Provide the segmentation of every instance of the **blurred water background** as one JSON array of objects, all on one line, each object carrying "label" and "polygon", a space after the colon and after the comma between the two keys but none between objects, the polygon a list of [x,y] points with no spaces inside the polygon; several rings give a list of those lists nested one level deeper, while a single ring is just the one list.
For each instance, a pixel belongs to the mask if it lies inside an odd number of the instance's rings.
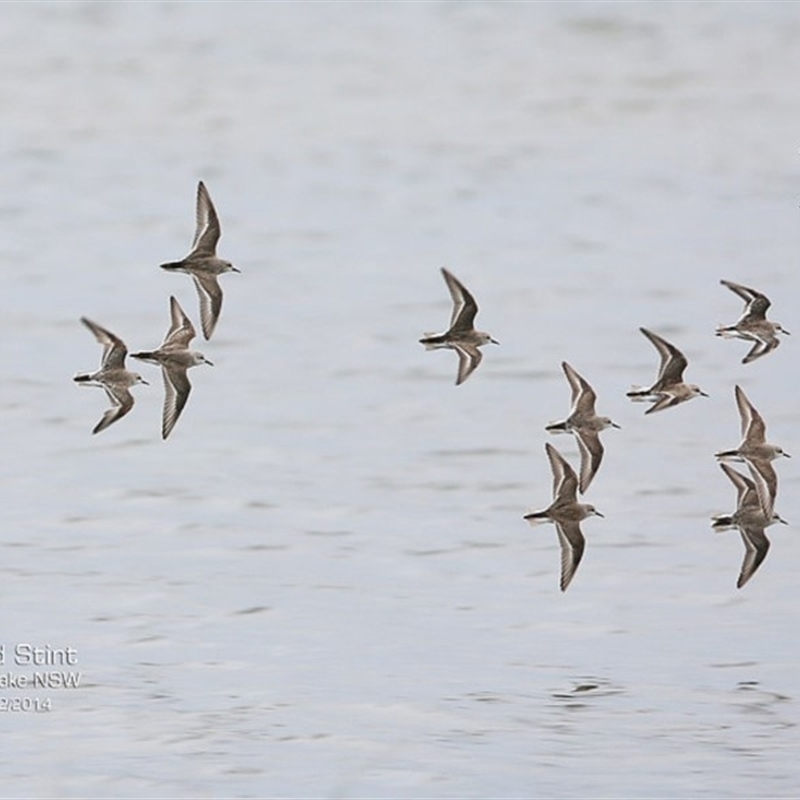
[{"label": "blurred water background", "polygon": [[[767,357],[743,367],[747,344],[714,338],[714,326],[738,319],[743,304],[718,279],[736,280],[772,296],[771,317],[799,333],[800,7],[797,3],[26,3],[0,4],[0,267],[2,271],[0,621],[5,673],[31,673],[11,658],[17,643],[76,649],[79,689],[2,689],[2,797],[797,797],[800,780],[800,535],[797,334]],[[168,327],[168,296],[174,293],[197,323],[197,300],[190,278],[158,270],[190,248],[197,180],[206,180],[223,224],[219,253],[243,270],[221,279],[226,299],[215,337],[195,343],[216,365],[192,370],[193,394],[169,441],[160,441],[161,382],[155,367],[136,365],[147,379],[129,416],[98,436],[89,433],[107,405],[102,391],[77,388],[71,375],[97,367],[101,349],[77,320],[84,314],[120,335],[132,350],[156,346]],[[558,591],[559,552],[553,526],[530,529],[521,515],[551,502],[547,439],[577,464],[574,440],[542,430],[569,410],[564,358],[595,385],[599,409],[623,427],[605,432],[606,460],[587,496],[606,516],[586,521],[587,553],[567,594]],[[735,508],[735,493],[712,454],[740,441],[732,387],[739,382],[767,421],[769,438],[797,457],[780,462],[779,513],[793,524],[769,529],[773,547],[758,573],[741,592],[734,587],[744,550],[737,533],[712,534],[709,517]],[[445,264],[472,290],[481,307],[477,325],[499,340],[467,383],[455,388],[456,355],[422,350],[419,335],[446,327],[451,304],[439,270]],[[657,354],[637,329],[643,324],[673,341],[689,358],[687,377],[711,395],[648,418],[623,393],[655,377]],[[10,711],[23,699],[50,698],[50,712]]]}]

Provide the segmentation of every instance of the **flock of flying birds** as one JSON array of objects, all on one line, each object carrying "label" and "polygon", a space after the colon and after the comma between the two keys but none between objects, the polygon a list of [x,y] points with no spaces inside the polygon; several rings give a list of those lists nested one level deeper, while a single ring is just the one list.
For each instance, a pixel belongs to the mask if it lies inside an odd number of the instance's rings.
[{"label": "flock of flying birds", "polygon": [[[553,502],[545,509],[523,515],[532,524],[549,521],[555,523],[561,551],[560,589],[565,591],[574,577],[585,550],[585,539],[579,524],[590,515],[603,516],[593,505],[578,502],[577,493],[585,494],[600,466],[604,451],[598,434],[609,427],[620,428],[612,420],[595,412],[596,394],[588,382],[567,361],[561,364],[571,389],[571,410],[566,420],[545,426],[549,433],[572,433],[576,438],[580,453],[580,478],[566,459],[549,442],[544,446],[553,474]],[[774,510],[777,488],[777,477],[771,462],[781,456],[789,456],[780,447],[767,443],[765,422],[738,384],[735,395],[740,416],[742,440],[737,448],[715,453],[722,469],[737,489],[737,509],[730,514],[714,516],[711,523],[715,530],[739,529],[746,551],[736,585],[739,589],[751,578],[766,556],[770,543],[764,532],[770,524],[784,521]],[[454,303],[449,329],[441,334],[426,333],[420,341],[427,349],[449,348],[457,353],[459,360],[456,385],[463,383],[481,362],[482,354],[478,348],[488,343],[497,343],[489,334],[473,328],[478,307],[472,295],[447,269],[441,270]],[[677,347],[651,331],[639,328],[658,351],[660,364],[656,380],[648,389],[634,388],[626,394],[634,402],[643,401],[652,402],[645,415],[676,406],[698,396],[708,396],[696,385],[683,382],[687,360]],[[742,363],[747,364],[777,348],[780,343],[777,333],[790,334],[781,325],[765,318],[771,301],[758,291],[727,280],[720,281],[745,301],[745,310],[735,324],[717,327],[716,336],[739,338],[754,343]],[[727,461],[745,462],[750,477],[730,467]]]},{"label": "flock of flying birds", "polygon": [[[189,254],[180,261],[160,264],[167,271],[188,273],[192,276],[199,296],[201,326],[205,340],[210,340],[218,321],[222,304],[222,295],[217,276],[229,271],[240,272],[232,263],[216,257],[216,248],[221,232],[218,216],[204,183],[200,181],[197,189],[195,234]],[[162,418],[162,439],[167,438],[181,415],[192,389],[186,370],[200,364],[213,365],[202,353],[189,349],[189,344],[196,336],[195,328],[175,297],[170,296],[171,324],[159,349],[132,353],[131,357],[159,365],[161,369],[165,393]],[[100,368],[95,372],[75,375],[74,380],[83,385],[101,386],[112,404],[93,430],[93,434],[103,431],[130,411],[135,402],[129,388],[139,383],[148,384],[140,375],[127,370],[125,364],[127,347],[121,338],[83,316],[82,321],[104,348]]]},{"label": "flock of flying birds", "polygon": [[[554,521],[561,549],[560,590],[567,590],[584,554],[585,542],[579,523],[590,515],[602,516],[593,505],[578,502],[577,493],[585,494],[601,464],[604,451],[598,434],[607,428],[620,426],[595,412],[596,394],[587,381],[565,361],[561,364],[571,389],[571,410],[566,420],[546,426],[548,433],[573,433],[580,451],[580,476],[550,442],[544,445],[553,475],[553,502],[545,509],[524,515],[529,522]],[[734,393],[741,418],[742,440],[737,448],[716,453],[722,469],[737,489],[737,507],[734,513],[713,517],[714,530],[739,529],[745,546],[745,555],[736,587],[742,588],[763,562],[770,545],[764,531],[771,524],[784,521],[774,510],[778,480],[771,462],[779,456],[789,456],[781,448],[766,442],[766,423],[738,385]],[[197,188],[195,234],[189,254],[180,261],[160,264],[164,270],[191,274],[199,297],[201,326],[204,338],[209,341],[219,320],[223,296],[217,279],[221,273],[241,271],[215,254],[221,231],[218,215],[202,180]],[[162,417],[162,438],[167,439],[178,420],[192,391],[187,369],[200,364],[213,364],[203,354],[188,347],[196,334],[194,326],[174,296],[170,297],[171,324],[159,349],[131,353],[132,357],[161,366],[165,394]],[[99,370],[74,376],[79,384],[103,387],[111,404],[91,433],[97,434],[129,413],[134,404],[131,387],[148,381],[125,367],[127,347],[121,338],[84,316],[80,319],[104,348]],[[454,304],[449,327],[444,333],[426,333],[420,340],[427,350],[445,348],[454,350],[459,358],[456,385],[463,383],[482,361],[481,345],[499,342],[473,326],[479,308],[473,296],[453,274],[442,267],[442,273]],[[647,389],[635,388],[626,394],[634,401],[652,402],[646,415],[676,406],[698,396],[708,396],[696,385],[683,382],[688,359],[674,345],[646,328],[639,328],[660,354],[660,366],[655,382]],[[717,336],[738,338],[754,343],[742,362],[746,365],[775,349],[780,343],[777,333],[789,334],[780,324],[766,319],[770,299],[755,290],[727,280],[720,281],[746,302],[745,310],[736,323],[716,328]],[[746,463],[750,477],[739,472],[724,462],[732,460]]]}]

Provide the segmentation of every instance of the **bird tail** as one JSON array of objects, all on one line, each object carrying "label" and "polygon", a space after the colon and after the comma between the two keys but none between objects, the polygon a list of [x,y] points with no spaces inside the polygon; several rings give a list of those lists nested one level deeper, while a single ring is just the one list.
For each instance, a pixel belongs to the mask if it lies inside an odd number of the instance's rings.
[{"label": "bird tail", "polygon": [[721,514],[713,517],[712,520],[712,527],[715,531],[720,532],[735,527],[735,523],[731,514]]},{"label": "bird tail", "polygon": [[160,265],[161,268],[170,271],[175,271],[183,269],[183,262],[167,262]]},{"label": "bird tail", "polygon": [[426,350],[437,349],[435,348],[440,347],[447,341],[444,335],[433,333],[425,333],[419,342],[425,346]]},{"label": "bird tail", "polygon": [[92,379],[90,374],[78,374],[73,377],[74,381],[79,383],[86,382],[90,382]]}]

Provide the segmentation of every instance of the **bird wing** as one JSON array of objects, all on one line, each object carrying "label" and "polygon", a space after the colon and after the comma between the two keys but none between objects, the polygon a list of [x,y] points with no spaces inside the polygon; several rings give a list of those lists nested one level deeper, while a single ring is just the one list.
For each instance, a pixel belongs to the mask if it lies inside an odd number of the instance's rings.
[{"label": "bird wing", "polygon": [[478,311],[478,307],[472,295],[446,268],[440,268],[449,290],[454,305],[450,323],[450,332],[458,332],[473,329],[474,319]]},{"label": "bird wing", "polygon": [[196,204],[196,229],[191,251],[191,255],[215,256],[216,252],[216,246],[221,234],[219,219],[205,184],[201,180],[198,184]]},{"label": "bird wing", "polygon": [[745,552],[737,582],[737,588],[742,588],[753,575],[764,560],[770,547],[770,543],[764,532],[764,527],[756,525],[739,526],[740,535],[745,546]]},{"label": "bird wing", "polygon": [[594,416],[595,411],[596,394],[593,389],[583,377],[579,374],[566,362],[562,362],[562,368],[566,376],[571,388],[571,399],[572,413],[578,412],[582,415]]},{"label": "bird wing", "polygon": [[566,590],[573,578],[582,558],[585,548],[585,539],[582,533],[578,522],[556,520],[555,524],[558,533],[561,555],[561,567],[560,588],[562,592]]},{"label": "bird wing", "polygon": [[657,399],[650,408],[645,411],[645,415],[651,414],[679,404],[682,400],[680,398],[668,392],[658,394]]},{"label": "bird wing", "polygon": [[767,520],[772,519],[777,491],[777,475],[769,460],[763,459],[745,459],[752,477],[762,510]]},{"label": "bird wing", "polygon": [[678,348],[656,334],[644,328],[639,330],[647,337],[656,348],[660,356],[661,360],[657,381],[662,387],[671,385],[682,381],[684,371],[687,366],[687,360]]},{"label": "bird wing", "polygon": [[186,367],[162,364],[162,374],[165,392],[162,421],[162,438],[167,439],[187,402],[191,389],[191,384],[187,376]]},{"label": "bird wing", "polygon": [[769,337],[757,337],[755,343],[752,348],[742,360],[742,364],[747,364],[768,353],[779,346],[780,340],[775,336]]},{"label": "bird wing", "polygon": [[171,324],[162,345],[162,349],[183,349],[187,347],[196,334],[193,324],[184,311],[175,297],[171,295],[170,304]]},{"label": "bird wing", "polygon": [[741,420],[741,437],[751,444],[763,444],[766,440],[766,429],[764,421],[762,417],[749,400],[744,392],[739,385],[735,385],[735,396]]},{"label": "bird wing", "polygon": [[579,490],[581,494],[585,493],[598,470],[603,459],[604,449],[597,432],[586,428],[573,429],[581,454]]},{"label": "bird wing", "polygon": [[459,364],[456,385],[463,383],[479,365],[482,359],[483,355],[477,347],[462,343],[458,343],[450,346],[457,352],[459,359]]},{"label": "bird wing", "polygon": [[745,309],[737,324],[745,322],[751,322],[765,319],[766,313],[772,302],[763,294],[751,288],[724,279],[719,282],[726,286],[740,297],[746,304]]},{"label": "bird wing", "polygon": [[743,507],[748,501],[750,497],[755,498],[758,503],[756,488],[754,482],[749,478],[734,469],[724,462],[720,462],[720,466],[734,485],[737,491],[737,509]]},{"label": "bird wing", "polygon": [[544,445],[553,475],[553,490],[554,506],[565,502],[576,502],[576,496],[578,485],[578,480],[574,470],[559,452],[549,442]]},{"label": "bird wing", "polygon": [[118,387],[111,387],[104,385],[105,392],[112,405],[104,414],[91,433],[96,434],[104,430],[128,413],[134,404],[134,400],[131,394],[126,388]]},{"label": "bird wing", "polygon": [[201,325],[206,341],[210,338],[216,326],[221,310],[223,295],[216,276],[209,273],[192,273],[200,302]]},{"label": "bird wing", "polygon": [[96,339],[103,347],[103,354],[101,360],[101,366],[108,369],[119,368],[124,369],[127,348],[124,342],[120,338],[101,326],[85,317],[81,317],[81,321],[94,335]]},{"label": "bird wing", "polygon": [[720,283],[728,288],[739,296],[744,301],[749,304],[754,298],[758,297],[760,293],[750,288],[725,279],[721,279]]}]

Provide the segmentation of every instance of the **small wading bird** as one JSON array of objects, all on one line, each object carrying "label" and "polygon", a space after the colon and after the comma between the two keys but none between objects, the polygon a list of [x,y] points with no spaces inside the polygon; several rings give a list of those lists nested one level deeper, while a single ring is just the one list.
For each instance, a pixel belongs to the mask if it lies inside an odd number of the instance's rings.
[{"label": "small wading bird", "polygon": [[598,470],[602,461],[604,450],[599,437],[600,432],[609,427],[620,428],[610,418],[595,415],[596,394],[587,381],[566,362],[562,362],[562,368],[571,387],[571,410],[566,420],[546,426],[545,430],[551,433],[573,433],[577,441],[581,455],[581,460],[579,490],[581,494],[585,493]]},{"label": "small wading bird", "polygon": [[188,345],[195,336],[195,329],[176,299],[170,296],[171,325],[160,348],[153,351],[144,351],[130,355],[135,358],[160,365],[162,374],[165,392],[162,421],[162,438],[166,440],[176,423],[188,399],[191,389],[191,384],[187,376],[187,369],[200,364],[214,365],[201,353],[187,349]]},{"label": "small wading bird", "polygon": [[754,342],[753,346],[742,361],[743,365],[749,363],[777,348],[781,343],[776,333],[790,334],[779,324],[766,319],[766,313],[772,302],[765,296],[755,290],[724,279],[719,282],[728,288],[744,300],[746,304],[743,314],[735,324],[727,326],[717,326],[716,335],[725,338],[737,338]]},{"label": "small wading bird", "polygon": [[216,247],[221,234],[219,219],[204,183],[200,181],[198,185],[196,205],[196,230],[190,253],[180,261],[161,264],[162,269],[190,274],[194,281],[199,298],[202,330],[205,340],[210,339],[218,321],[222,304],[222,292],[216,276],[228,272],[241,272],[238,268],[216,256]]},{"label": "small wading bird", "polygon": [[459,356],[459,364],[456,385],[463,383],[481,362],[482,354],[478,348],[487,343],[500,344],[487,333],[475,330],[473,321],[479,309],[472,295],[446,268],[440,269],[450,292],[453,303],[453,309],[449,329],[442,334],[427,333],[419,340],[427,350],[443,348],[454,349]]},{"label": "small wading bird", "polygon": [[81,317],[81,321],[94,335],[96,340],[104,347],[100,369],[95,372],[75,375],[73,380],[82,385],[100,386],[104,389],[109,400],[112,404],[92,431],[93,435],[99,433],[127,414],[134,405],[134,399],[129,390],[134,384],[148,384],[139,374],[126,370],[125,365],[127,347],[121,339],[109,331],[85,317]]},{"label": "small wading bird", "polygon": [[644,414],[649,414],[678,405],[700,395],[708,397],[697,385],[684,383],[683,375],[688,363],[684,355],[673,345],[654,333],[642,327],[640,331],[648,338],[658,351],[661,361],[657,379],[649,389],[633,389],[626,394],[636,401],[656,401]]},{"label": "small wading bird", "polygon": [[746,461],[754,482],[762,509],[768,520],[772,517],[777,490],[777,477],[771,461],[779,457],[791,457],[781,448],[766,442],[766,426],[764,420],[749,400],[740,386],[735,385],[735,396],[740,416],[742,440],[737,448],[716,453],[715,457],[721,461]]},{"label": "small wading bird", "polygon": [[593,505],[578,503],[576,495],[578,484],[577,476],[569,464],[553,446],[547,443],[545,447],[553,475],[553,501],[549,507],[542,511],[527,513],[523,518],[533,524],[550,521],[555,522],[561,550],[561,567],[560,588],[562,592],[566,590],[575,574],[585,549],[585,539],[580,528],[580,521],[592,515],[603,516]]},{"label": "small wading bird", "polygon": [[753,575],[764,560],[770,547],[770,543],[764,532],[765,528],[777,522],[789,524],[775,513],[767,516],[762,509],[756,490],[754,482],[725,463],[719,465],[737,489],[737,509],[731,514],[712,517],[712,526],[717,532],[738,528],[745,547],[745,553],[737,583],[737,588],[742,588]]}]

